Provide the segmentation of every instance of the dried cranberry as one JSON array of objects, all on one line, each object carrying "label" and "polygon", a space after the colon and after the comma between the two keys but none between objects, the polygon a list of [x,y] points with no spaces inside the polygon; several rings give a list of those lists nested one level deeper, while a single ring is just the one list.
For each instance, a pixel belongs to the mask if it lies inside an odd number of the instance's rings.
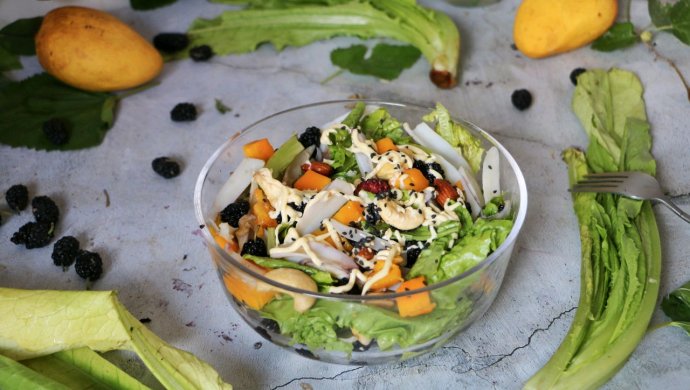
[{"label": "dried cranberry", "polygon": [[358,195],[359,191],[363,190],[374,194],[378,194],[384,192],[390,191],[390,186],[388,182],[384,180],[380,179],[368,179],[359,183],[356,188],[354,192],[355,195]]}]

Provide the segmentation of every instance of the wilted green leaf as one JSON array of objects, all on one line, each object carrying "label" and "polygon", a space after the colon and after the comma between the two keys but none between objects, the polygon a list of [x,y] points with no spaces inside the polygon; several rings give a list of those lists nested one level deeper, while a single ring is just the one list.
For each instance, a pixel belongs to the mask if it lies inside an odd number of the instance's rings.
[{"label": "wilted green leaf", "polygon": [[690,45],[690,0],[681,0],[673,6],[669,15],[672,26],[672,34],[675,36],[685,44]]},{"label": "wilted green leaf", "polygon": [[635,31],[632,23],[628,22],[616,23],[602,36],[592,43],[592,49],[607,52],[625,48],[633,45],[638,42],[639,38]]},{"label": "wilted green leaf", "polygon": [[365,58],[368,50],[366,46],[362,45],[354,45],[348,48],[335,49],[331,54],[331,61],[337,66],[356,74],[369,75],[388,80],[392,80],[398,77],[403,70],[412,66],[420,57],[421,53],[417,48],[407,45],[393,45],[381,43],[374,47],[369,57]]}]

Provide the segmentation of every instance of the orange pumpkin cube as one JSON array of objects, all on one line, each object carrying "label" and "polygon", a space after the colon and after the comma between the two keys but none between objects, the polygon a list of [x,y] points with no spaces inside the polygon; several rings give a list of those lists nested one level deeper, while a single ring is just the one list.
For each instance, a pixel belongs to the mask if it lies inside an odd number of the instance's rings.
[{"label": "orange pumpkin cube", "polygon": [[294,184],[294,188],[301,190],[311,190],[320,191],[330,183],[331,179],[326,176],[320,174],[310,170],[304,173]]},{"label": "orange pumpkin cube", "polygon": [[360,202],[356,201],[349,201],[344,205],[333,215],[333,219],[345,225],[348,225],[353,222],[358,222],[364,218],[364,208]]},{"label": "orange pumpkin cube", "polygon": [[246,157],[251,158],[260,159],[266,161],[273,155],[274,151],[273,147],[267,138],[263,138],[249,143],[243,146],[243,150]]},{"label": "orange pumpkin cube", "polygon": [[386,137],[376,141],[376,147],[378,154],[382,154],[388,151],[397,151],[398,149],[394,142],[390,138]]},{"label": "orange pumpkin cube", "polygon": [[[399,315],[402,317],[413,317],[429,313],[437,306],[431,301],[430,292],[427,291],[407,296],[395,298],[398,308]],[[417,290],[425,287],[424,276],[420,276],[403,282],[396,290],[396,292],[400,292]]]}]

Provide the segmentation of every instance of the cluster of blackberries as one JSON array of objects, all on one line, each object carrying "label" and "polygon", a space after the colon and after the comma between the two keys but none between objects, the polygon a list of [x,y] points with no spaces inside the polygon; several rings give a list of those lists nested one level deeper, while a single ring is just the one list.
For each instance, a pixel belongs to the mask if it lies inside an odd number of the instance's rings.
[{"label": "cluster of blackberries", "polygon": [[437,177],[429,171],[432,170],[436,172],[441,175],[441,178],[445,177],[445,172],[439,163],[437,162],[426,163],[420,160],[415,160],[413,163],[413,168],[420,170],[427,180],[432,184]]},{"label": "cluster of blackberries", "polygon": [[[190,43],[189,37],[183,33],[160,33],[154,37],[153,42],[155,48],[164,53],[169,54],[173,54],[181,51],[187,48]],[[192,60],[196,62],[206,61],[213,57],[214,53],[211,47],[207,45],[193,46],[189,51],[189,55]]]},{"label": "cluster of blackberries", "polygon": [[[59,218],[59,209],[53,200],[47,196],[37,196],[31,200],[32,211],[35,221],[29,222],[20,227],[18,231],[13,234],[10,240],[17,245],[23,245],[28,249],[40,248],[49,244],[53,237],[55,228]],[[17,184],[9,188],[5,195],[5,199],[10,209],[17,213],[27,208],[29,196],[27,187],[21,184]]]},{"label": "cluster of blackberries", "polygon": [[52,118],[42,123],[42,128],[43,132],[46,137],[53,145],[60,146],[65,144],[68,142],[70,134],[69,132],[67,123],[63,119],[57,118]]},{"label": "cluster of blackberries", "polygon": [[75,270],[78,276],[89,281],[94,281],[100,278],[103,270],[102,265],[102,259],[98,253],[80,249],[80,245],[77,239],[72,236],[64,236],[55,243],[53,247],[53,251],[51,256],[55,265],[60,266],[65,270],[74,263],[75,265]]},{"label": "cluster of blackberries", "polygon": [[230,204],[223,209],[220,213],[220,218],[221,222],[226,222],[231,226],[235,228],[239,228],[239,222],[240,218],[249,212],[250,207],[248,202],[244,201],[237,201]]},{"label": "cluster of blackberries", "polygon": [[306,148],[312,145],[316,145],[317,147],[320,145],[321,131],[319,128],[311,126],[307,128],[298,138],[299,142]]},{"label": "cluster of blackberries", "polygon": [[[59,209],[53,200],[47,196],[35,196],[31,202],[32,211],[35,221],[29,222],[20,227],[18,231],[14,233],[10,239],[15,245],[23,245],[28,249],[40,248],[48,245],[54,236],[56,227],[60,214]],[[78,240],[72,236],[63,236],[54,245],[51,257],[54,264],[66,269],[74,263],[76,272],[81,278],[93,281],[97,280],[102,275],[102,260],[100,254],[80,249]],[[27,187],[21,184],[15,184],[6,191],[5,199],[9,208],[17,214],[28,206],[29,193]]]}]

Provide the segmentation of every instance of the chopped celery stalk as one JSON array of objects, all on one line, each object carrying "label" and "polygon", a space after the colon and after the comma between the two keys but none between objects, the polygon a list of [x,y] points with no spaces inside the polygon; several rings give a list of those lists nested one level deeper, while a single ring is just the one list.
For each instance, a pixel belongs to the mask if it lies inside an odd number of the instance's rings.
[{"label": "chopped celery stalk", "polygon": [[63,384],[72,389],[87,389],[91,390],[102,389],[119,389],[144,390],[148,388],[119,368],[89,348],[79,348],[71,350],[61,351],[53,354],[22,361],[24,365],[43,375]]},{"label": "chopped celery stalk", "polygon": [[360,120],[364,113],[365,108],[365,104],[362,102],[357,102],[352,110],[342,122],[342,123],[350,128],[353,128],[357,126]]},{"label": "chopped celery stalk", "polygon": [[290,164],[304,149],[304,148],[295,135],[293,135],[281,146],[277,150],[266,163],[266,168],[271,170],[273,178],[277,179],[282,178],[284,172]]},{"label": "chopped celery stalk", "polygon": [[22,364],[3,355],[0,355],[0,389],[21,389],[44,390],[70,390],[70,388],[27,367]]}]

